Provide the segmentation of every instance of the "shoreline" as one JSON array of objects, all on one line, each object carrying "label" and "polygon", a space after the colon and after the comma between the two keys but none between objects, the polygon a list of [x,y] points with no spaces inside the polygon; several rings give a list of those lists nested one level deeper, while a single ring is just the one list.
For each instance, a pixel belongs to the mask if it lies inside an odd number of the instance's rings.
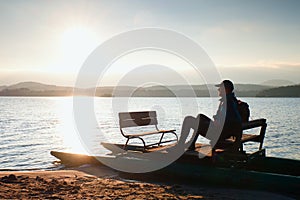
[{"label": "shoreline", "polygon": [[247,190],[213,187],[209,186],[183,185],[176,183],[159,183],[144,181],[140,181],[125,179],[120,176],[118,172],[107,167],[101,166],[84,165],[80,167],[49,171],[0,171],[0,186],[1,190],[0,195],[0,199],[27,199],[31,198],[36,199],[40,198],[71,199],[78,199],[82,198],[89,199],[233,199],[292,199],[284,195],[261,191],[253,190]]}]

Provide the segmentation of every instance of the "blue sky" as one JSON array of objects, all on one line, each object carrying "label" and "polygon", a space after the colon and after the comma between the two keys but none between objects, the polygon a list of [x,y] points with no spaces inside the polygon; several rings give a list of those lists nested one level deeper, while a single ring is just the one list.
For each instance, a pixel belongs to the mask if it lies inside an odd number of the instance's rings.
[{"label": "blue sky", "polygon": [[238,83],[259,83],[272,79],[284,79],[299,83],[300,67],[300,11],[300,1],[294,0],[274,0],[248,1],[244,0],[210,1],[206,0],[188,1],[147,1],[143,0],[129,1],[11,1],[2,0],[0,4],[0,84],[11,84],[23,81],[37,81],[51,84],[72,85],[83,62],[92,50],[106,40],[119,33],[133,29],[148,27],[157,27],[171,29],[186,35],[202,46],[218,68],[222,78],[229,78]]}]

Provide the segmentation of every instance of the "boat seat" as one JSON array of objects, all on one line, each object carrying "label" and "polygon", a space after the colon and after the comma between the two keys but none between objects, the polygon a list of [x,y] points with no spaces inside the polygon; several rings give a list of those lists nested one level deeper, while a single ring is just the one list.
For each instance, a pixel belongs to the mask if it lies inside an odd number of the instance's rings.
[{"label": "boat seat", "polygon": [[[131,139],[139,139],[141,140],[143,144],[144,150],[149,147],[155,146],[155,145],[159,146],[163,143],[169,143],[174,141],[178,142],[178,137],[174,129],[168,130],[160,130],[158,127],[158,123],[156,111],[141,111],[137,112],[120,112],[119,115],[119,124],[121,133],[127,140],[124,146],[124,149],[126,149],[129,141]],[[140,127],[142,126],[154,126],[154,131],[137,133],[132,134],[128,133],[125,132],[124,128],[135,127]],[[160,138],[158,142],[149,144],[147,146],[146,142],[143,137],[149,135],[153,135],[155,134],[161,134]],[[174,135],[176,139],[168,140],[163,140],[164,137],[166,133],[170,133]]]},{"label": "boat seat", "polygon": [[266,131],[267,126],[266,119],[262,118],[260,119],[258,119],[247,122],[242,124],[242,130],[246,130],[256,128],[260,128],[259,134],[242,134],[242,137],[240,142],[241,144],[240,150],[243,151],[243,144],[247,142],[258,142],[259,144],[259,149],[260,151],[263,147],[263,143]]},{"label": "boat seat", "polygon": [[[259,144],[259,150],[262,150],[263,146],[263,143],[267,126],[266,119],[261,118],[261,119],[252,120],[248,122],[242,124],[242,131],[255,128],[260,128],[259,134],[250,134],[242,133],[241,140],[236,142],[241,143],[240,144],[239,151],[243,151],[243,147],[244,143],[251,142],[258,142]],[[220,148],[228,148],[232,147],[233,143],[237,141],[236,140],[236,138],[232,136],[224,141],[220,142],[214,147],[215,149]]]}]

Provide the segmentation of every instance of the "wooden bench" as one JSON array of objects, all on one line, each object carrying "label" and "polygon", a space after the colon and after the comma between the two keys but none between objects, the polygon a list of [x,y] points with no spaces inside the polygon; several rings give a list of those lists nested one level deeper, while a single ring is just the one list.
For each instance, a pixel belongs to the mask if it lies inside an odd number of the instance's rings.
[{"label": "wooden bench", "polygon": [[241,150],[243,150],[243,144],[250,141],[254,142],[258,142],[260,143],[259,148],[260,151],[263,147],[263,143],[266,131],[267,126],[266,119],[256,119],[243,124],[242,129],[245,130],[251,129],[254,128],[259,128],[260,126],[260,130],[259,135],[253,134],[242,134],[241,143]]},{"label": "wooden bench", "polygon": [[251,129],[256,128],[260,128],[260,130],[259,134],[248,134],[242,133],[242,137],[241,135],[240,141],[236,141],[236,138],[232,137],[228,139],[227,139],[223,142],[220,143],[219,146],[228,147],[228,146],[232,146],[232,144],[236,142],[240,143],[239,151],[243,151],[243,144],[249,142],[258,142],[259,144],[259,150],[262,150],[263,146],[263,143],[267,126],[266,119],[261,118],[263,119],[258,119],[247,122],[242,124],[242,131]]},{"label": "wooden bench", "polygon": [[[178,142],[178,137],[176,133],[174,132],[177,130],[161,130],[157,127],[158,123],[156,111],[142,111],[140,112],[120,112],[119,115],[119,122],[121,134],[127,139],[124,149],[126,149],[129,141],[131,139],[139,139],[143,142],[144,150],[148,147],[156,145],[158,145],[158,146],[163,143],[171,142],[175,141]],[[133,127],[147,126],[151,126],[151,125],[155,127],[154,131],[149,132],[145,132],[133,134],[125,133],[124,128]],[[148,145],[146,145],[146,143],[143,137],[149,135],[153,135],[156,134],[161,134],[159,141],[156,143],[152,143]],[[163,138],[166,133],[171,133],[175,135],[176,139],[170,140],[164,140],[163,142]]]}]

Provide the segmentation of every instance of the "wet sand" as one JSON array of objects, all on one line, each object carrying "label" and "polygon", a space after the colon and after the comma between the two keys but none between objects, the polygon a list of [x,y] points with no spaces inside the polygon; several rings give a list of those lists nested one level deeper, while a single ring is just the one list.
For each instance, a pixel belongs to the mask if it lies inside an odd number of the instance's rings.
[{"label": "wet sand", "polygon": [[277,194],[259,191],[242,190],[223,188],[216,188],[174,184],[165,184],[133,181],[122,179],[117,172],[106,167],[102,167],[86,165],[81,167],[67,170],[47,171],[4,171],[0,172],[0,199],[225,199],[229,200],[240,199],[291,199],[287,197]]}]

